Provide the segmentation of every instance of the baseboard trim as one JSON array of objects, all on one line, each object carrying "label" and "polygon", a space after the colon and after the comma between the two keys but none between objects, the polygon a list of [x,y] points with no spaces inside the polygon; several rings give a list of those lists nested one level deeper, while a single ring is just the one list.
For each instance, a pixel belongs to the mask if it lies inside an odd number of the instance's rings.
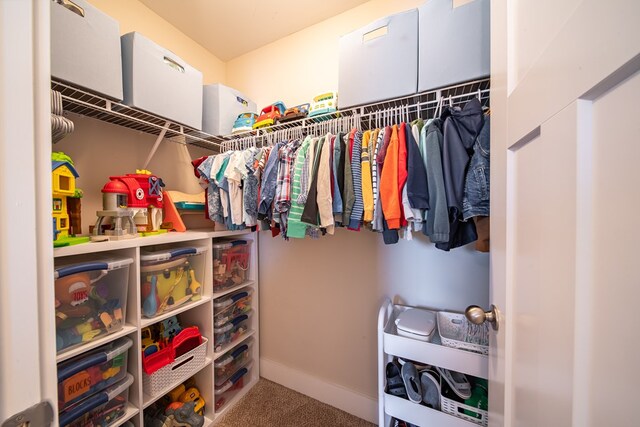
[{"label": "baseboard trim", "polygon": [[260,373],[262,377],[294,390],[368,421],[377,424],[378,420],[378,405],[377,400],[336,384],[330,383],[301,371],[286,366],[278,362],[260,357]]}]

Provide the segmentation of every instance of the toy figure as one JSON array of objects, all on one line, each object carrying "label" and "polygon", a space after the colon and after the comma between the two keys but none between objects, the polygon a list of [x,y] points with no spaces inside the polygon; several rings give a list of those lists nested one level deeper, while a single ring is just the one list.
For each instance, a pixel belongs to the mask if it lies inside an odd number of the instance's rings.
[{"label": "toy figure", "polygon": [[92,279],[89,272],[77,273],[62,277],[55,280],[56,309],[57,351],[78,343],[89,341],[104,331],[112,332],[121,328],[124,320],[122,310],[118,299],[107,300],[108,290],[101,284],[95,284],[107,274],[107,270],[101,270],[99,276]]}]

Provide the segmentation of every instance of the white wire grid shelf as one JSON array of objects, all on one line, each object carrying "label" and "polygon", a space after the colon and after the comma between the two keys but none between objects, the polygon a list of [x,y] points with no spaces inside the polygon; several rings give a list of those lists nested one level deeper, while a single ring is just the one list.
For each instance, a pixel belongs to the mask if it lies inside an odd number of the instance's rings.
[{"label": "white wire grid shelf", "polygon": [[456,106],[464,104],[475,97],[479,98],[484,108],[489,106],[490,79],[486,78],[412,95],[350,108],[323,115],[276,124],[269,127],[225,136],[214,136],[108,99],[63,82],[52,81],[52,89],[62,93],[64,111],[85,116],[157,136],[163,135],[167,139],[175,142],[194,145],[217,152],[233,148],[271,144],[277,139],[289,135],[302,135],[312,132],[329,131],[357,125],[364,130],[374,128],[393,120],[403,120],[410,121],[419,118],[433,118],[443,105]]},{"label": "white wire grid shelf", "polygon": [[223,136],[222,150],[271,144],[275,141],[290,136],[299,136],[309,133],[336,132],[337,129],[344,129],[356,125],[363,130],[371,129],[393,121],[411,121],[417,118],[434,118],[443,106],[460,106],[477,97],[484,108],[489,108],[490,86],[490,79],[486,78],[459,84],[417,94],[354,107],[333,113],[276,124],[269,127]]},{"label": "white wire grid shelf", "polygon": [[51,88],[62,94],[64,113],[70,112],[157,136],[161,134],[165,129],[164,138],[180,143],[190,144],[219,152],[222,139],[183,125],[172,122],[152,114],[125,105],[91,93],[67,83],[52,80]]}]

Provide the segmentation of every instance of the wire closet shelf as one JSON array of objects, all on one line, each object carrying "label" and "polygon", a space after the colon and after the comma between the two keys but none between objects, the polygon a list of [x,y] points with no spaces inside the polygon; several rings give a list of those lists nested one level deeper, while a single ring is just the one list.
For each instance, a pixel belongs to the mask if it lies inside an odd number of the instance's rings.
[{"label": "wire closet shelf", "polygon": [[161,135],[174,142],[193,145],[218,152],[221,148],[220,144],[224,139],[210,135],[187,126],[175,123],[168,120],[143,111],[83,90],[63,82],[52,80],[51,89],[60,92],[62,96],[64,112],[78,114],[157,136]]},{"label": "wire closet shelf", "polygon": [[273,125],[268,128],[254,130],[223,136],[221,146],[222,151],[260,146],[271,145],[278,141],[310,134],[335,133],[355,127],[364,130],[380,127],[388,123],[414,120],[418,118],[432,118],[439,114],[443,106],[461,106],[474,98],[478,98],[484,108],[489,108],[490,88],[490,79],[486,78],[446,87],[413,95],[350,108],[327,114]]}]

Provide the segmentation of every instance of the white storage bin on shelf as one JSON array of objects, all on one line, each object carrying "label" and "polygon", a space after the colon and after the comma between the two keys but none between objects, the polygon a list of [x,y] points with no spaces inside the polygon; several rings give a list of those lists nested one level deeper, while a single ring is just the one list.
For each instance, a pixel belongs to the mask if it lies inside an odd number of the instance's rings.
[{"label": "white storage bin on shelf", "polygon": [[60,427],[65,427],[108,426],[114,423],[117,419],[121,418],[125,415],[128,402],[129,388],[133,382],[133,375],[127,374],[125,379],[118,383],[84,400],[64,411],[60,413],[59,420]]},{"label": "white storage bin on shelf", "polygon": [[423,5],[419,7],[419,64],[418,91],[425,91],[489,76],[490,72],[490,0],[475,0],[457,7],[453,8],[453,0],[429,0]]},{"label": "white storage bin on shelf", "polygon": [[105,14],[85,0],[69,0],[65,2],[52,2],[51,11],[51,71],[52,77],[81,87],[117,101],[123,100],[123,92],[120,35],[119,22]]},{"label": "white storage bin on shelf", "polygon": [[188,302],[200,300],[203,292],[205,258],[207,251],[207,247],[168,247],[154,247],[141,249],[141,300],[142,316],[151,318],[173,310]]},{"label": "white storage bin on shelf", "polygon": [[179,57],[168,50],[161,47],[139,33],[133,32],[122,36],[121,40],[122,52],[122,69],[124,93],[124,103],[188,126],[198,130],[202,129],[202,120],[203,82],[202,73],[189,65]]},{"label": "white storage bin on shelf", "polygon": [[418,12],[416,8],[408,11],[386,17],[341,37],[339,45],[339,87],[340,107],[344,108],[413,94],[417,92],[418,53]]},{"label": "white storage bin on shelf", "polygon": [[60,412],[83,399],[100,391],[123,379],[126,375],[128,358],[127,353],[133,342],[130,338],[125,337],[83,354],[58,365],[58,408]]},{"label": "white storage bin on shelf", "polygon": [[178,357],[172,362],[167,364],[154,372],[150,374],[143,372],[143,387],[144,393],[151,397],[156,397],[168,391],[169,387],[178,385],[196,373],[206,364],[207,346],[208,341],[206,337],[202,337],[202,343],[193,349]]},{"label": "white storage bin on shelf", "polygon": [[129,266],[134,260],[130,258],[105,258],[92,261],[57,266],[55,270],[56,340],[57,352],[86,343],[101,335],[112,333],[121,330],[125,323],[125,319],[129,277]]},{"label": "white storage bin on shelf", "polygon": [[239,114],[248,112],[257,113],[257,104],[252,101],[238,90],[218,83],[204,86],[203,91],[203,131],[212,135],[227,135],[231,133],[235,120]]},{"label": "white storage bin on shelf", "polygon": [[215,393],[215,411],[218,412],[222,410],[228,402],[250,382],[252,363],[249,364],[235,372],[227,381],[220,386],[216,386],[214,391]]}]

